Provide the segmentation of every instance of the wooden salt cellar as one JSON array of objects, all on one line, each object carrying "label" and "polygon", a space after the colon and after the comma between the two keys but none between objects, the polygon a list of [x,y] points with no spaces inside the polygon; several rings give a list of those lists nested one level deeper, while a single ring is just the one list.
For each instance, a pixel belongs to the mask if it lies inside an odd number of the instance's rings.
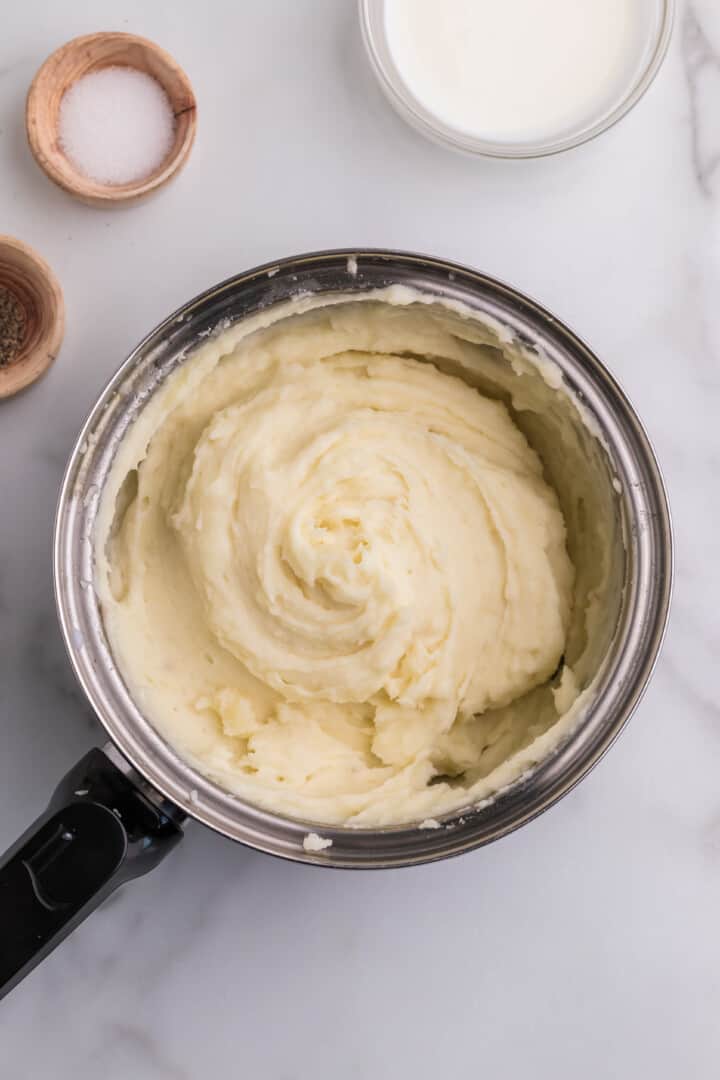
[{"label": "wooden salt cellar", "polygon": [[[108,32],[88,35],[71,40],[51,55],[37,72],[29,91],[26,104],[26,129],[30,148],[36,161],[50,179],[68,193],[90,205],[108,208],[131,204],[139,201],[165,184],[183,168],[191,151],[196,131],[196,103],[192,87],[186,74],[170,55],[151,41],[131,34]],[[66,157],[59,144],[58,123],[60,104],[65,93],[74,82],[93,71],[110,66],[130,67],[149,74],[162,86],[169,100],[175,119],[174,142],[166,158],[153,172],[139,180],[124,184],[112,185],[97,182],[79,172]]]}]

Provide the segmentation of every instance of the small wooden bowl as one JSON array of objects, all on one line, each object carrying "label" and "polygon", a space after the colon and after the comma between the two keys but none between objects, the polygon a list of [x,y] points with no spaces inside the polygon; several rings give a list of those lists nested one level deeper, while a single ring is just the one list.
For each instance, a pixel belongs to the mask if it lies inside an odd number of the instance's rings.
[{"label": "small wooden bowl", "polygon": [[[168,182],[184,165],[190,153],[196,133],[196,103],[192,87],[185,73],[168,53],[149,40],[125,33],[107,32],[75,38],[54,52],[37,72],[29,91],[26,104],[26,132],[33,156],[48,177],[65,191],[89,205],[107,207],[126,205],[139,201]],[[156,170],[139,180],[124,184],[113,185],[96,182],[78,171],[65,155],[58,140],[58,119],[62,98],[72,84],[90,72],[112,66],[130,67],[153,76],[166,92],[175,117],[175,137],[168,155]]]},{"label": "small wooden bowl", "polygon": [[64,332],[64,306],[61,288],[50,267],[32,248],[9,236],[0,236],[0,285],[9,290],[19,302],[25,313],[25,325],[23,339],[17,351],[8,362],[0,364],[0,398],[7,397],[23,389],[45,373],[59,352]]}]

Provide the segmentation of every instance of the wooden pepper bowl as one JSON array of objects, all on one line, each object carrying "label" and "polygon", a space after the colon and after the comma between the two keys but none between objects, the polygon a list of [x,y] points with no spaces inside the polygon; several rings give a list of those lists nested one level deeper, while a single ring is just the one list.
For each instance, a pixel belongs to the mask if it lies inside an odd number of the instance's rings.
[{"label": "wooden pepper bowl", "polygon": [[17,350],[8,361],[0,364],[0,398],[7,397],[23,389],[45,373],[59,352],[64,332],[64,305],[60,285],[47,263],[31,248],[20,241],[8,236],[0,236],[0,285],[11,292],[24,311],[25,323],[22,340]]},{"label": "wooden pepper bowl", "polygon": [[[107,207],[126,205],[139,201],[165,184],[183,167],[191,151],[196,131],[196,102],[191,84],[186,74],[170,55],[151,41],[134,35],[116,32],[105,32],[75,38],[55,51],[42,65],[31,84],[26,103],[26,129],[30,148],[36,161],[50,179],[65,191],[89,205]],[[111,185],[97,182],[79,172],[64,154],[58,140],[58,119],[62,98],[72,84],[90,72],[111,66],[130,67],[149,74],[160,83],[168,97],[175,119],[174,142],[166,158],[153,172],[139,180],[124,184]]]}]

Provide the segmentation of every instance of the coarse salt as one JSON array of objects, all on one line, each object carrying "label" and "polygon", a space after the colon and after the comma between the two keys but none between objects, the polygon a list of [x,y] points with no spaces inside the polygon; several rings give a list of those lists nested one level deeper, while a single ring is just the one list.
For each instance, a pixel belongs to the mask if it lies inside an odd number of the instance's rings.
[{"label": "coarse salt", "polygon": [[167,94],[156,80],[147,73],[128,67],[113,66],[91,72],[74,83],[62,98],[59,115],[59,140],[63,151],[74,167],[92,180],[112,185],[120,185],[140,180],[155,171],[167,156],[173,144],[175,120]]}]

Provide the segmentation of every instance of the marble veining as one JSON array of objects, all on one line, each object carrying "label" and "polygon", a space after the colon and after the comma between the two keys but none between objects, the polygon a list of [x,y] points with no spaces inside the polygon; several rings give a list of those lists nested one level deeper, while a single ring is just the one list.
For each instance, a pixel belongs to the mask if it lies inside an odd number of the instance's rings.
[{"label": "marble veining", "polygon": [[[74,682],[55,623],[50,563],[53,516],[63,465],[82,420],[103,384],[145,333],[186,299],[237,270],[307,249],[367,244],[427,251],[475,265],[535,296],[579,332],[619,377],[649,428],[667,480],[676,531],[677,578],[671,628],[654,680],[628,729],[593,774],[552,811],[497,845],[443,864],[389,873],[350,874],[292,865],[250,852],[196,825],[157,871],[121,889],[0,1005],[1,1080],[198,1080],[218,1076],[274,1080],[428,1080],[480,1070],[494,1076],[557,1080],[633,1078],[716,1080],[720,1058],[720,935],[720,709],[717,688],[720,505],[718,498],[720,379],[720,8],[715,0],[680,0],[670,55],[645,99],[613,130],[573,153],[533,162],[479,162],[438,148],[411,131],[388,107],[363,57],[353,0],[216,1],[211,10],[129,0],[23,0],[0,32],[0,228],[33,243],[52,264],[65,291],[68,331],[59,359],[42,383],[0,406],[0,850],[11,844],[43,808],[57,780],[103,734]],[[41,176],[24,144],[22,111],[28,84],[43,58],[69,37],[103,28],[127,29],[159,41],[187,68],[200,101],[199,136],[182,176],[149,203],[113,214],[76,205]]]},{"label": "marble veining", "polygon": [[189,1080],[190,1074],[187,1070],[164,1053],[161,1045],[148,1027],[131,1024],[110,1023],[102,1030],[102,1037],[90,1055],[88,1060],[95,1061],[99,1071],[109,1054],[123,1061],[129,1075],[147,1075],[156,1077],[160,1080]]},{"label": "marble veining", "polygon": [[716,173],[720,160],[720,111],[717,104],[720,99],[720,54],[714,47],[706,32],[694,6],[690,3],[686,8],[681,27],[683,56],[690,102],[690,121],[693,162],[698,184],[705,195],[710,197],[717,181]]}]

